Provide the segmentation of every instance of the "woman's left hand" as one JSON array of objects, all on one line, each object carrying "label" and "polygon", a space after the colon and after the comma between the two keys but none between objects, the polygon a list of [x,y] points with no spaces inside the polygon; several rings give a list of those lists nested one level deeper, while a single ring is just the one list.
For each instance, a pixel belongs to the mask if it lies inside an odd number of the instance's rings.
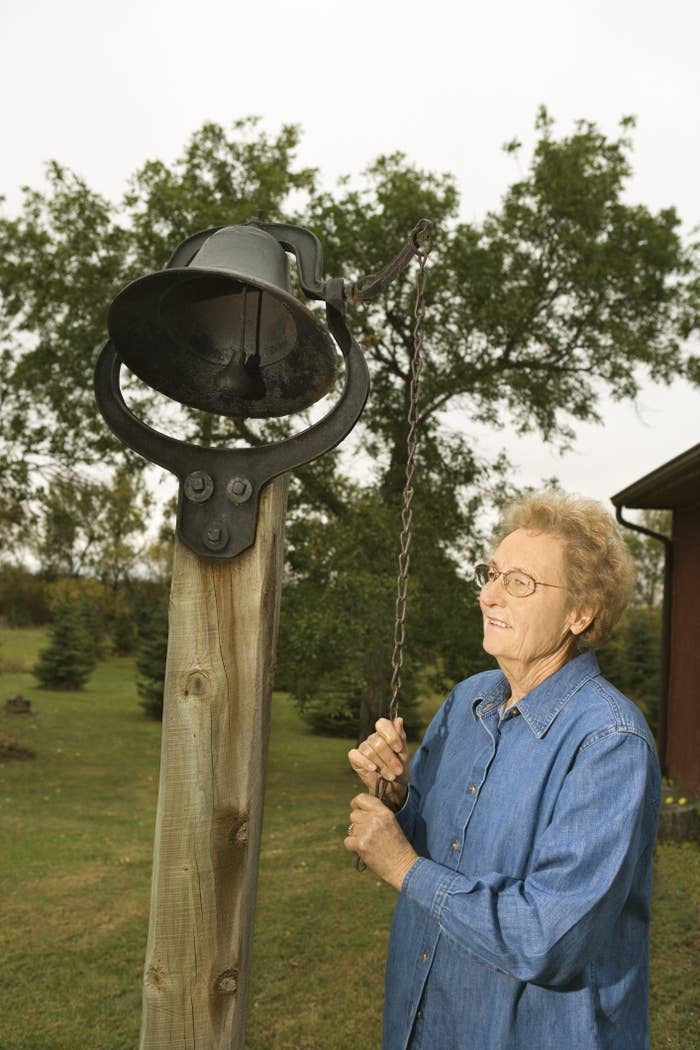
[{"label": "woman's left hand", "polygon": [[346,850],[358,854],[364,863],[386,882],[400,892],[405,875],[418,857],[403,833],[393,813],[377,798],[368,794],[360,794],[351,801],[350,823],[344,843]]}]

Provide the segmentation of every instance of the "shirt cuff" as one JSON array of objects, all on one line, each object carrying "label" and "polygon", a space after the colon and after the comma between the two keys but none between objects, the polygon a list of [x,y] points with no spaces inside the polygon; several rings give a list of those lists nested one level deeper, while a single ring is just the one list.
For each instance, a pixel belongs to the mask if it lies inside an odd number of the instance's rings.
[{"label": "shirt cuff", "polygon": [[415,800],[412,796],[412,788],[409,786],[404,802],[401,808],[394,814],[401,830],[410,842],[412,839],[416,811]]},{"label": "shirt cuff", "polygon": [[405,876],[401,888],[401,892],[414,901],[431,914],[434,919],[439,922],[445,899],[455,881],[459,880],[459,875],[428,859],[419,857],[414,863]]},{"label": "shirt cuff", "polygon": [[397,817],[405,811],[408,805],[411,793],[411,787],[409,783],[407,790],[405,798],[403,803],[400,808],[393,814]]}]

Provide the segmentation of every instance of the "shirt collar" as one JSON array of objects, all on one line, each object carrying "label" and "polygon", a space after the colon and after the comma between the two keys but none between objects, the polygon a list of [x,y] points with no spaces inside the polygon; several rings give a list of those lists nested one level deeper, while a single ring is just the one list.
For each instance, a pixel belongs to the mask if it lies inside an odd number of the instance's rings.
[{"label": "shirt collar", "polygon": [[[597,658],[591,649],[575,657],[518,701],[517,707],[535,736],[539,739],[543,737],[559,713],[573,696],[586,682],[600,674]],[[473,717],[481,717],[497,711],[508,695],[509,689],[505,676],[500,672],[485,692],[476,696],[472,702]]]}]

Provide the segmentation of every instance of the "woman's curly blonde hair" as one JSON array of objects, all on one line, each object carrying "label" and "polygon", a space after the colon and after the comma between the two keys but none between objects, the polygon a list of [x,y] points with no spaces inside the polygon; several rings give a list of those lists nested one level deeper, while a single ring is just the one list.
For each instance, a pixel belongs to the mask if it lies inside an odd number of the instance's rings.
[{"label": "woman's curly blonde hair", "polygon": [[550,534],[561,539],[565,547],[566,580],[572,607],[591,607],[597,610],[591,624],[575,639],[579,650],[599,648],[604,644],[632,596],[636,575],[634,563],[619,527],[605,507],[595,500],[569,495],[556,490],[536,493],[520,498],[505,508],[494,537],[495,546],[516,529]]}]

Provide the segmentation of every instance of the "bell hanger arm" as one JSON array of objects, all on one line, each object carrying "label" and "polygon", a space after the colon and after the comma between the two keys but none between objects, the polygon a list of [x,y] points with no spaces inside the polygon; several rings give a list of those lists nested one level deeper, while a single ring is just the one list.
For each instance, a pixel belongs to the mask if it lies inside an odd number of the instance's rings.
[{"label": "bell hanger arm", "polygon": [[297,261],[300,285],[307,298],[326,301],[326,282],[323,278],[323,248],[318,238],[309,229],[282,223],[264,223],[251,219],[246,225],[251,225],[266,232],[275,238],[285,250],[293,252]]},{"label": "bell hanger arm", "polygon": [[410,262],[416,256],[427,255],[431,249],[433,224],[430,220],[421,219],[412,230],[406,243],[399,253],[378,273],[366,275],[347,288],[345,295],[349,302],[366,302],[382,294],[398,275]]},{"label": "bell hanger arm", "polygon": [[[280,223],[266,223],[250,220],[249,225],[253,225],[273,235],[285,249],[293,252],[297,260],[300,284],[308,298],[326,300],[327,283],[323,279],[323,249],[317,237],[309,229]],[[404,247],[377,273],[367,275],[352,283],[343,282],[343,297],[350,302],[366,302],[381,295],[415,256],[427,255],[432,248],[433,221],[423,218],[413,228]]]}]

